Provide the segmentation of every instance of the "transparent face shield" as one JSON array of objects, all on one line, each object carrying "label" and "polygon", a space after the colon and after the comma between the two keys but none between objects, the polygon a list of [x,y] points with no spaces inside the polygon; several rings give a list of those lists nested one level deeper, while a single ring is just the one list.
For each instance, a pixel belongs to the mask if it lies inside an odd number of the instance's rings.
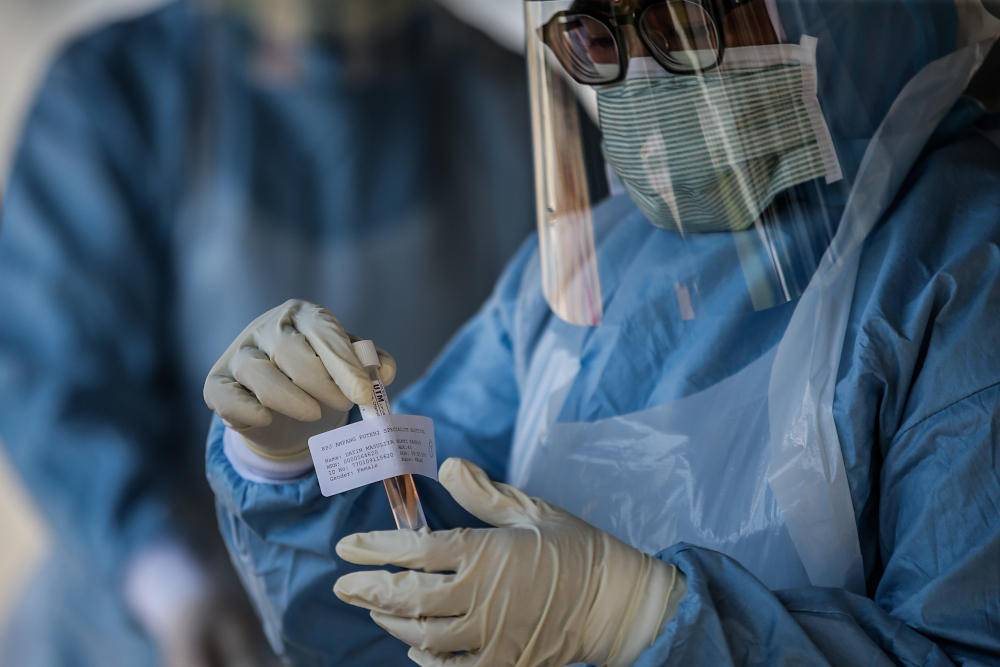
[{"label": "transparent face shield", "polygon": [[596,326],[603,316],[598,248],[609,218],[622,215],[621,199],[630,198],[635,213],[670,237],[662,241],[663,261],[670,265],[682,319],[764,310],[794,300],[803,292],[833,236],[849,187],[817,96],[816,38],[803,33],[789,45],[776,7],[763,0],[527,0],[526,12],[537,192],[537,212],[544,293],[555,314],[571,324]]}]

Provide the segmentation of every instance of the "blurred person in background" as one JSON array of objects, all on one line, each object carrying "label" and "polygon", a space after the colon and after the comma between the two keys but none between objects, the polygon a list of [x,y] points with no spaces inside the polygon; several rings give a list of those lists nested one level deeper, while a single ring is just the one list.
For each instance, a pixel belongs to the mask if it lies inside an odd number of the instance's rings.
[{"label": "blurred person in background", "polygon": [[533,225],[528,107],[523,60],[427,0],[234,0],[220,3],[175,2],[144,16],[103,28],[73,43],[52,66],[30,114],[5,193],[0,232],[0,439],[53,528],[56,552],[27,590],[0,645],[0,664],[22,667],[56,665],[256,665],[266,661],[251,639],[253,626],[218,539],[200,453],[209,416],[200,396],[206,372],[248,320],[294,295],[331,306],[361,334],[392,348],[399,365],[398,387],[417,377],[454,330],[482,303],[503,265]]}]

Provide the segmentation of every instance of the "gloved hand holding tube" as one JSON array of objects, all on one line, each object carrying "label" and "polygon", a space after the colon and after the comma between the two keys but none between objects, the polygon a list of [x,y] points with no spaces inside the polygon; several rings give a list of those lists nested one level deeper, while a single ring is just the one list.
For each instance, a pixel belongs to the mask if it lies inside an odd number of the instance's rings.
[{"label": "gloved hand holding tube", "polygon": [[[410,474],[384,479],[398,527],[412,530],[351,535],[337,545],[338,556],[360,565],[397,565],[411,570],[393,574],[383,571],[358,572],[340,578],[334,591],[343,601],[371,610],[375,622],[411,646],[410,657],[423,666],[456,665],[503,667],[541,666],[558,667],[576,661],[619,667],[631,664],[660,634],[686,592],[684,576],[673,566],[657,560],[558,508],[528,496],[513,487],[490,481],[483,471],[469,462],[451,458],[440,468],[440,481],[462,507],[496,528],[429,532]],[[395,449],[397,442],[418,443],[414,427],[406,436],[386,436],[395,429],[391,420],[427,420],[421,417],[391,415],[384,388],[395,376],[395,361],[368,341],[352,340],[329,311],[303,301],[290,301],[258,318],[234,342],[212,370],[205,387],[205,399],[256,456],[266,462],[306,460],[333,462],[316,466],[322,484],[366,484],[360,475],[381,475],[392,466],[368,464],[372,458],[391,459],[410,449]],[[353,402],[359,404],[364,422],[338,430]],[[424,462],[432,466],[434,456],[431,444]],[[508,576],[529,571],[532,577]]]},{"label": "gloved hand holding tube", "polygon": [[428,532],[393,531],[351,535],[338,542],[337,553],[347,561],[363,565],[394,565],[410,569],[404,572],[366,571],[341,576],[333,590],[344,601],[369,610],[375,622],[412,647],[408,656],[423,667],[561,667],[579,661],[610,667],[628,667],[661,634],[665,624],[672,620],[687,590],[684,575],[674,566],[643,553],[561,509],[529,496],[514,487],[490,481],[485,472],[470,462],[452,458],[441,466],[439,480],[463,508],[496,528]]},{"label": "gloved hand holding tube", "polygon": [[[215,365],[207,378],[204,391],[206,402],[241,439],[246,448],[240,457],[243,465],[269,479],[300,475],[311,466],[308,438],[342,426],[353,403],[358,404],[365,420],[391,414],[384,387],[394,380],[396,365],[391,355],[345,333],[343,328],[330,311],[305,301],[291,300],[259,317],[244,330]],[[383,480],[398,527],[417,530],[427,525],[411,475],[400,475]]]},{"label": "gloved hand holding tube", "polygon": [[[239,335],[213,367],[205,383],[204,398],[209,408],[216,412],[230,429],[239,435],[256,464],[269,477],[280,476],[285,469],[300,475],[311,467],[307,441],[311,436],[328,431],[344,423],[353,404],[369,405],[374,397],[369,373],[355,354],[352,339],[329,310],[305,301],[291,300],[259,316]],[[376,350],[379,363],[376,376],[384,387],[392,383],[397,365],[390,354]]]}]

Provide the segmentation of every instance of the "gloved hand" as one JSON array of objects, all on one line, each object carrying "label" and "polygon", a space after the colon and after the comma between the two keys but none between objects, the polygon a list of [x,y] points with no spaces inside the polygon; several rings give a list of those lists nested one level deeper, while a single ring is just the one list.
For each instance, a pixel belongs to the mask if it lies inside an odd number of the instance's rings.
[{"label": "gloved hand", "polygon": [[686,590],[684,576],[674,567],[639,551],[566,512],[504,484],[492,483],[483,471],[467,461],[452,458],[443,463],[438,477],[457,502],[472,514],[498,528],[416,532],[404,530],[351,535],[341,540],[335,550],[346,561],[364,565],[395,565],[416,570],[390,574],[385,571],[356,572],[341,577],[333,590],[344,601],[370,610],[375,622],[412,647],[408,656],[423,667],[562,667],[575,661],[617,667],[632,664],[643,650],[649,647],[673,615]]},{"label": "gloved hand", "polygon": [[252,640],[253,634],[250,624],[257,621],[241,614],[239,609],[220,598],[214,597],[195,601],[179,614],[172,617],[170,623],[161,628],[154,638],[159,649],[163,667],[262,667],[265,663],[259,646]]},{"label": "gloved hand", "polygon": [[209,569],[180,542],[175,540],[163,540],[141,549],[127,565],[124,580],[124,596],[128,608],[156,646],[164,667],[261,667],[274,664],[273,654],[265,645],[260,627],[245,599],[229,593],[217,584],[226,579],[225,573]]},{"label": "gloved hand", "polygon": [[[372,401],[372,389],[367,372],[354,352],[351,338],[330,311],[306,301],[291,300],[259,316],[236,339],[213,367],[205,383],[204,396],[206,403],[259,454],[268,457],[292,457],[306,450],[308,438],[337,427],[354,403],[366,404]],[[396,361],[387,353],[378,349],[381,366],[379,373],[384,384],[389,385],[395,377]]]}]

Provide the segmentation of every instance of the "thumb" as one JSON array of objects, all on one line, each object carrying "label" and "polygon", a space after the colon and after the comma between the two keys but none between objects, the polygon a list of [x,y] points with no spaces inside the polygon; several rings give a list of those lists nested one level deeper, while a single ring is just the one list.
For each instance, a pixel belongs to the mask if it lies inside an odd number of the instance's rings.
[{"label": "thumb", "polygon": [[492,482],[483,470],[471,462],[458,458],[448,458],[439,470],[439,481],[452,496],[457,503],[479,519],[497,527],[515,526],[534,522],[538,515],[536,502],[520,490],[505,484]]}]

